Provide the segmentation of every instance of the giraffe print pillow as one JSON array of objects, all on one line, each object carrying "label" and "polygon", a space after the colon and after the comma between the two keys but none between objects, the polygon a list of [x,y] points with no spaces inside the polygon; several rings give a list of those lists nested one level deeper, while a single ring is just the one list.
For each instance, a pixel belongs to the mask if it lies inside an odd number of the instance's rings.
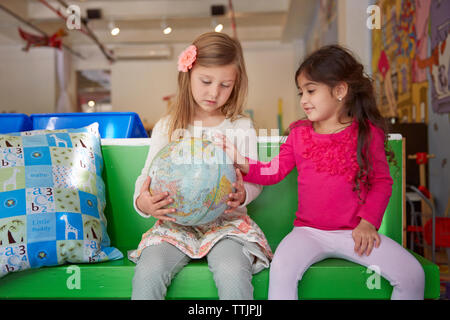
[{"label": "giraffe print pillow", "polygon": [[95,123],[81,129],[39,130],[6,134],[0,135],[0,277],[12,272],[44,266],[52,266],[67,263],[89,263],[110,260],[121,259],[124,255],[117,249],[110,246],[110,240],[106,231],[106,220],[103,212],[105,205],[105,186],[102,179],[103,159],[101,153],[98,124]]}]

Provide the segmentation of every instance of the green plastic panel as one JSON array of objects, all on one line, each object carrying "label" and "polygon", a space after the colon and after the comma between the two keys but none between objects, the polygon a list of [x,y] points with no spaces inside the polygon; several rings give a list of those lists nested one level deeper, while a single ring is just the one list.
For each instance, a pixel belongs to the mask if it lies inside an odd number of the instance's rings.
[{"label": "green plastic panel", "polygon": [[[47,267],[10,274],[0,280],[0,298],[41,299],[51,298],[72,299],[129,299],[131,295],[131,287],[135,265],[126,258],[121,260],[95,264],[81,264],[74,266]],[[136,248],[142,236],[155,222],[154,218],[144,219],[135,212],[132,203],[135,181],[143,166],[148,150],[147,146],[116,146],[104,145],[102,149],[105,165],[104,177],[106,185],[107,204],[105,214],[108,220],[108,230],[112,245],[120,249],[126,255],[128,250]],[[311,266],[305,274],[299,284],[299,297],[306,299],[389,299],[392,289],[388,281],[382,279],[379,287],[370,290],[366,284],[371,275],[365,267],[348,261],[337,259],[326,259]],[[297,204],[297,173],[295,168],[283,181],[276,185],[265,187],[259,197],[248,206],[249,214],[265,233],[273,252],[284,236],[292,230]],[[191,261],[176,277],[167,291],[166,299],[218,299],[217,290],[205,259]],[[393,193],[381,227],[380,232],[401,243],[402,235],[402,170],[391,165],[391,174],[394,179]],[[438,266],[418,255],[414,254],[424,268],[426,276],[425,298],[436,299],[440,295]],[[254,299],[267,299],[269,270],[264,270],[253,276]],[[261,160],[269,160],[279,152],[279,143],[259,143],[258,153]],[[397,162],[401,165],[402,140],[389,141],[397,156]]]},{"label": "green plastic panel", "polygon": [[394,183],[392,187],[392,194],[381,225],[379,231],[381,233],[389,237],[403,246],[403,238],[402,234],[403,228],[403,197],[402,174],[403,174],[401,166],[402,162],[402,140],[389,140],[389,146],[395,154],[395,163],[390,163],[390,173]]}]

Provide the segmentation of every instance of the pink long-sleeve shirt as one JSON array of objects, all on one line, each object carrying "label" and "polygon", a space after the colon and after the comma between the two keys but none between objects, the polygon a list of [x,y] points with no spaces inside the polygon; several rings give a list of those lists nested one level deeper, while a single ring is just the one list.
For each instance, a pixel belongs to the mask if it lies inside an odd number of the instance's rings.
[{"label": "pink long-sleeve shirt", "polygon": [[357,135],[358,125],[355,120],[350,126],[335,134],[320,134],[315,132],[310,121],[300,120],[291,125],[292,129],[285,143],[280,146],[280,153],[269,162],[262,162],[249,159],[250,163],[249,171],[244,177],[244,181],[265,185],[271,185],[280,182],[295,166],[298,171],[298,206],[294,226],[306,226],[326,230],[345,230],[354,229],[359,223],[362,217],[379,229],[391,194],[393,181],[390,175],[384,148],[384,132],[370,123],[371,135],[369,147],[369,158],[372,169],[369,173],[368,179],[371,184],[370,191],[363,187],[360,196],[365,201],[361,201],[353,190],[354,185],[353,180],[358,168],[356,157]]}]

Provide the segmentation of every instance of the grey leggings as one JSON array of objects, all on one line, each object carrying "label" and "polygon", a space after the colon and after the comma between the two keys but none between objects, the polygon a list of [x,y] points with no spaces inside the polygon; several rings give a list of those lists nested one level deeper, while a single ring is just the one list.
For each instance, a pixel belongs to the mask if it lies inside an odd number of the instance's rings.
[{"label": "grey leggings", "polygon": [[[136,264],[132,285],[132,300],[163,300],[166,294],[167,289],[173,278],[191,259],[191,258],[174,246],[166,242],[160,243],[162,244],[150,246],[144,249]],[[248,256],[244,254],[242,244],[229,238],[224,238],[215,244],[207,255],[208,266],[212,273],[218,290],[219,298],[223,300],[253,299],[252,272],[252,264]]]}]

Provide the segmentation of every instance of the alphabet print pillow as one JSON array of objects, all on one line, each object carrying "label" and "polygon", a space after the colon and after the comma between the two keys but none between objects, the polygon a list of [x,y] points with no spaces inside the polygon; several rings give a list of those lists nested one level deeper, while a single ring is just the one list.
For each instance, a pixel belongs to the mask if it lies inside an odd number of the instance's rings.
[{"label": "alphabet print pillow", "polygon": [[123,254],[117,249],[110,246],[110,240],[106,230],[106,219],[103,213],[105,206],[105,186],[102,178],[103,162],[97,122],[81,129],[37,130],[0,135],[0,278],[8,273],[31,268],[59,265],[66,263],[90,263],[123,258]]}]

